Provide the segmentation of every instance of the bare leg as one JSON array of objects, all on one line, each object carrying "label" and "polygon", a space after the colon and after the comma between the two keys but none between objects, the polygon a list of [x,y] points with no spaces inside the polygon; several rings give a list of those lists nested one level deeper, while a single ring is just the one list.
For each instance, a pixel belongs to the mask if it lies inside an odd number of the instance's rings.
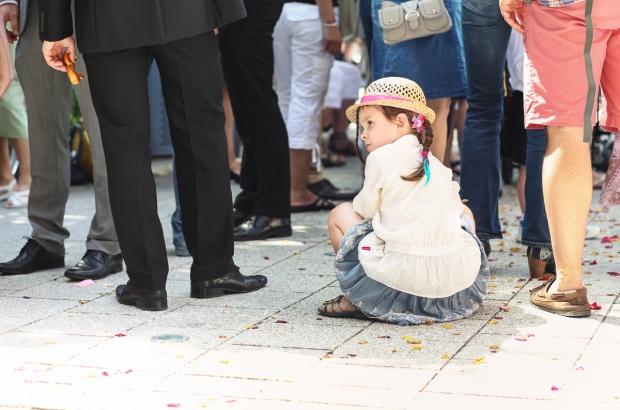
[{"label": "bare leg", "polygon": [[225,113],[226,118],[225,125],[225,129],[227,141],[228,154],[229,164],[230,170],[236,174],[240,174],[241,166],[237,161],[234,152],[234,116],[227,86],[223,85],[223,102]]},{"label": "bare leg", "polygon": [[351,145],[346,134],[347,127],[349,126],[350,122],[346,115],[346,108],[356,103],[355,100],[348,100],[346,99],[342,101],[342,108],[338,110],[333,110],[332,120],[333,128],[333,133],[330,139],[330,144],[332,148],[338,151],[342,151],[347,150],[347,147]]},{"label": "bare leg", "polygon": [[317,196],[307,189],[310,166],[312,159],[312,151],[299,149],[290,149],[291,184],[291,205],[293,206],[310,204],[316,200]]},{"label": "bare leg", "polygon": [[[330,239],[335,252],[338,252],[341,240],[344,235],[351,225],[364,219],[354,210],[352,203],[342,203],[332,210],[328,219],[328,227],[330,235]],[[351,303],[344,296],[340,301],[340,308],[345,311]]]},{"label": "bare leg", "polygon": [[434,138],[430,149],[432,153],[439,161],[443,162],[446,151],[446,139],[448,128],[447,120],[450,108],[451,100],[449,97],[427,101],[427,106],[435,112],[436,116],[435,120],[432,125]]},{"label": "bare leg", "polygon": [[[14,178],[10,165],[10,160],[8,144],[8,139],[0,136],[0,185],[5,186],[12,182]],[[0,195],[6,193],[5,191],[0,191]]]},{"label": "bare leg", "polygon": [[521,212],[523,213],[525,212],[526,204],[524,191],[525,187],[526,175],[526,166],[521,165],[518,179],[516,185],[519,203],[520,204]]},{"label": "bare leg", "polygon": [[557,279],[549,290],[550,293],[582,289],[582,269],[583,239],[585,235],[589,209],[592,198],[592,182],[590,152],[589,144],[583,142],[583,127],[553,127],[547,127],[548,141],[543,167],[543,190],[545,203],[556,265]]},{"label": "bare leg", "polygon": [[334,208],[331,212],[328,219],[328,227],[332,246],[335,252],[337,252],[339,248],[341,239],[349,228],[351,225],[364,219],[354,210],[352,203],[345,202]]}]

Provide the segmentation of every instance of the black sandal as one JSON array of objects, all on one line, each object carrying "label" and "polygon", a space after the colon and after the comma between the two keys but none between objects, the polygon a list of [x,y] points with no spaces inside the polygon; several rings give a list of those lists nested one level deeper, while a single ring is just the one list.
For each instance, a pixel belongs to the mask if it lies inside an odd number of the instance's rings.
[{"label": "black sandal", "polygon": [[329,301],[325,301],[318,310],[319,314],[323,316],[337,318],[350,318],[366,320],[372,319],[359,310],[358,311],[356,306],[350,303],[346,310],[343,311],[340,307],[340,301],[345,296],[341,295]]},{"label": "black sandal", "polygon": [[304,205],[291,206],[290,209],[291,213],[311,212],[316,211],[328,210],[332,210],[335,206],[331,200],[319,197],[315,201],[310,204]]}]

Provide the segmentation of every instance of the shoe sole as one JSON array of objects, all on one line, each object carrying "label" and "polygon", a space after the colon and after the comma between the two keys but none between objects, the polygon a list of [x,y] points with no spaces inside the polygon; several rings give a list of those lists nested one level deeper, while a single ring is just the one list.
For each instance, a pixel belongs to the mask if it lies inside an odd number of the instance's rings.
[{"label": "shoe sole", "polygon": [[4,270],[0,270],[1,275],[2,274],[9,275],[13,275],[28,274],[40,271],[47,270],[62,268],[66,267],[64,260],[62,261],[52,265],[39,268],[26,271],[18,271]]},{"label": "shoe sole", "polygon": [[253,289],[245,291],[241,291],[230,289],[218,288],[220,289],[198,288],[192,288],[190,292],[190,298],[196,298],[203,299],[224,296],[227,294],[234,294],[249,293],[260,289],[264,287],[267,283],[267,282]]},{"label": "shoe sole", "polygon": [[153,300],[136,300],[128,303],[118,302],[125,305],[133,305],[137,308],[141,310],[150,311],[158,311],[167,310],[168,306],[167,299],[157,299]]},{"label": "shoe sole", "polygon": [[540,306],[537,305],[531,302],[532,306],[533,306],[538,309],[551,313],[567,317],[588,317],[592,314],[590,310],[584,311],[568,311],[557,309],[553,309]]},{"label": "shoe sole", "polygon": [[362,320],[374,320],[374,319],[367,316],[360,312],[356,312],[360,314],[358,315],[354,315],[353,312],[333,313],[325,312],[318,309],[318,313],[323,316],[333,318],[348,318]]},{"label": "shoe sole", "polygon": [[111,272],[103,274],[97,275],[93,275],[91,276],[74,274],[65,272],[64,276],[70,279],[75,280],[85,280],[89,279],[93,280],[102,279],[112,274],[118,273],[123,271],[123,267],[119,265],[119,267],[114,268]]},{"label": "shoe sole", "polygon": [[234,241],[239,242],[246,241],[261,240],[265,239],[274,238],[289,237],[293,235],[292,230],[289,226],[285,228],[280,228],[282,229],[272,231],[271,233],[265,236],[258,237],[252,238],[234,238]]}]

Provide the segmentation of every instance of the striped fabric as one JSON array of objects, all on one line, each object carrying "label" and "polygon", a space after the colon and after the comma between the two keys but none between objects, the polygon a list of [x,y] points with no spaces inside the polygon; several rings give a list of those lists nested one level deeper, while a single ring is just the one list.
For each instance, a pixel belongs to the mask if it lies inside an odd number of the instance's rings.
[{"label": "striped fabric", "polygon": [[549,7],[561,7],[577,3],[584,1],[585,0],[539,0],[539,2],[542,6]]}]

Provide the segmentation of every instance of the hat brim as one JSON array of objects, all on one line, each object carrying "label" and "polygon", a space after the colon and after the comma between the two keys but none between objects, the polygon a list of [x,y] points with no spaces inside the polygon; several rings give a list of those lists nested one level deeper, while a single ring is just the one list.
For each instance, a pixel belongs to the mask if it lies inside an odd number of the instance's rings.
[{"label": "hat brim", "polygon": [[435,119],[435,112],[425,105],[416,102],[396,100],[375,100],[356,104],[348,108],[346,112],[347,118],[354,124],[358,125],[357,119],[357,115],[360,108],[366,106],[378,106],[376,105],[405,109],[421,115],[432,124]]}]

